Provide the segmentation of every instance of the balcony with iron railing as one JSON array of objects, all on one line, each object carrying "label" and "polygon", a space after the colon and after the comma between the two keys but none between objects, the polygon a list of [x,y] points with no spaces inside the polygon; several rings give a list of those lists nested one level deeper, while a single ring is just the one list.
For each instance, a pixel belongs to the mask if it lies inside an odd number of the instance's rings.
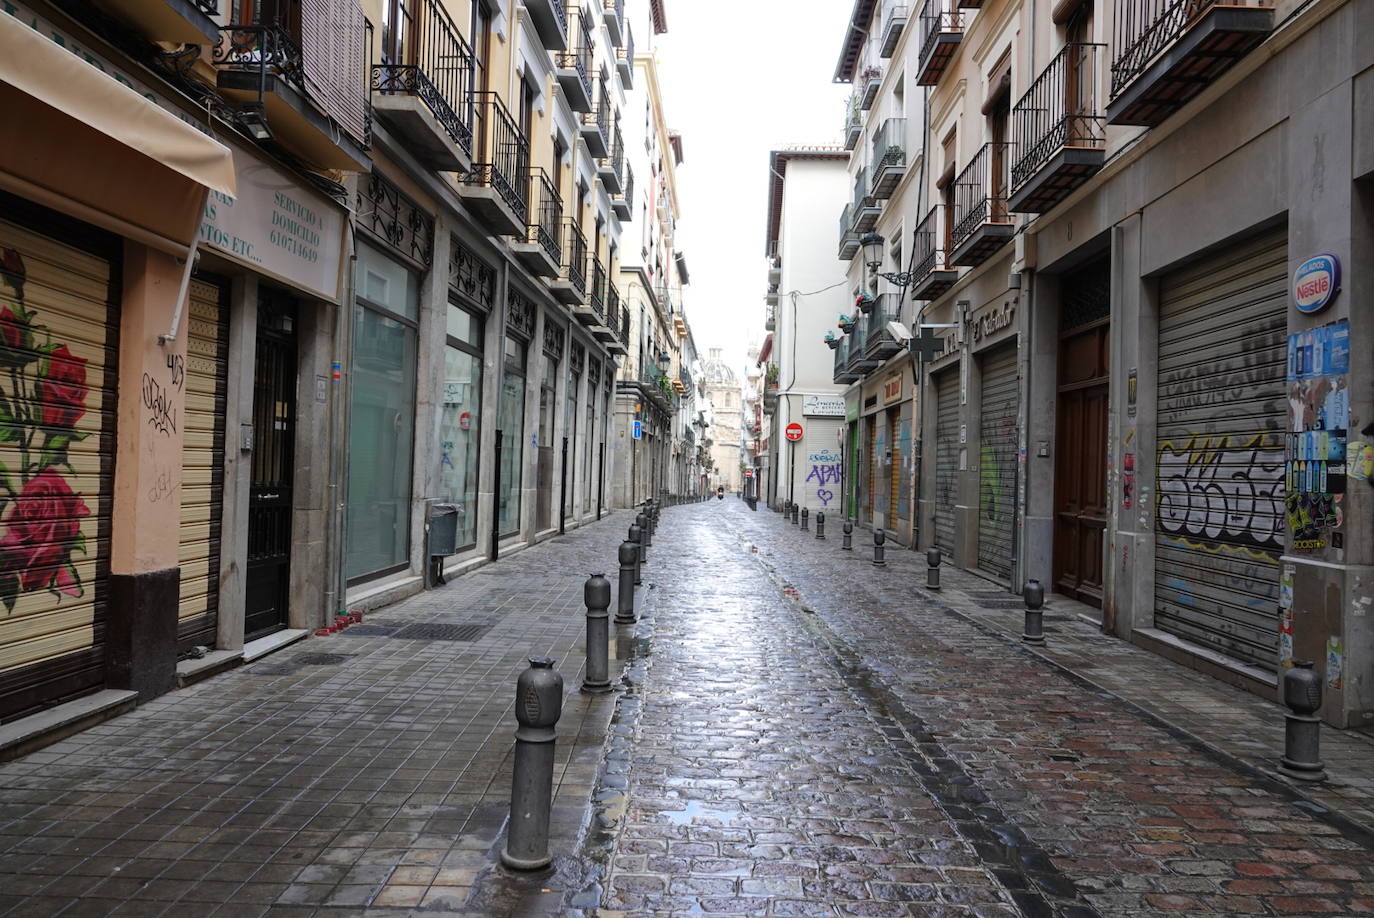
[{"label": "balcony with iron railing", "polygon": [[849,368],[863,376],[879,366],[879,361],[868,355],[867,350],[872,323],[868,315],[860,314],[854,317],[854,324],[848,336],[850,339]]},{"label": "balcony with iron railing", "polygon": [[621,221],[629,221],[633,218],[634,174],[629,162],[625,160],[624,167],[624,176],[621,190],[612,196],[612,208],[614,212]]},{"label": "balcony with iron railing", "polygon": [[889,328],[890,323],[900,322],[901,294],[895,293],[885,293],[877,296],[874,300],[872,309],[868,316],[868,332],[865,347],[865,356],[880,361],[884,361],[902,352],[905,347],[897,339]]},{"label": "balcony with iron railing", "polygon": [[100,5],[117,15],[122,24],[131,27],[149,41],[180,44],[211,45],[218,36],[219,5],[217,0],[104,0]]},{"label": "balcony with iron railing", "polygon": [[871,196],[877,200],[884,200],[891,196],[905,175],[907,167],[906,146],[907,118],[889,118],[884,121],[873,137],[870,164],[871,178]]},{"label": "balcony with iron railing", "polygon": [[859,105],[861,110],[866,111],[870,109],[876,100],[877,95],[883,79],[883,71],[881,67],[876,65],[870,65],[860,74]]},{"label": "balcony with iron railing", "polygon": [[839,221],[839,239],[838,258],[843,261],[850,261],[859,250],[859,234],[854,228],[853,203],[847,203],[842,210]]},{"label": "balcony with iron railing", "polygon": [[834,363],[832,379],[836,384],[856,382],[861,375],[852,369],[851,370],[849,357],[851,344],[851,337],[848,333],[834,339],[836,343],[832,350]]},{"label": "balcony with iron railing", "polygon": [[1003,142],[989,142],[983,146],[954,182],[954,209],[948,261],[950,265],[973,267],[979,265],[1010,240],[1014,234],[1014,226],[1007,199],[1009,179],[1010,144]]},{"label": "balcony with iron railing", "polygon": [[879,50],[880,56],[885,59],[893,56],[902,34],[907,24],[909,12],[907,2],[890,2],[885,12],[881,37],[882,43]]},{"label": "balcony with iron railing", "polygon": [[512,254],[535,275],[550,278],[558,277],[562,262],[562,243],[560,232],[563,217],[561,200],[557,190],[542,168],[529,169],[530,222],[524,240],[511,244]]},{"label": "balcony with iron railing", "polygon": [[1009,209],[1013,212],[1041,213],[1047,211],[1102,168],[1105,155],[1105,122],[1096,98],[1099,54],[1106,46],[1097,44],[1068,43],[1059,52],[1012,109],[1012,125],[1016,157],[1011,168]]},{"label": "balcony with iron railing", "polygon": [[623,5],[623,0],[603,0],[603,21],[613,46],[618,46],[623,42],[625,23]]},{"label": "balcony with iron railing", "polygon": [[913,238],[914,249],[912,253],[911,284],[910,288],[913,299],[924,301],[933,301],[951,288],[958,279],[958,269],[951,270],[946,267],[945,254],[946,237],[941,226],[941,207],[932,208],[916,229]]},{"label": "balcony with iron railing", "polygon": [[544,49],[554,52],[563,52],[567,49],[568,19],[564,0],[521,0],[537,33]]},{"label": "balcony with iron railing", "polygon": [[869,193],[868,167],[861,167],[856,174],[850,211],[853,222],[852,228],[856,234],[862,234],[873,230],[881,213],[881,208]]},{"label": "balcony with iron railing", "polygon": [[653,362],[649,360],[642,360],[640,366],[640,389],[655,400],[659,402],[662,407],[672,407],[675,403],[675,392],[669,377],[667,373]]},{"label": "balcony with iron railing", "polygon": [[665,284],[660,283],[655,286],[654,295],[659,308],[665,317],[671,317],[674,313],[674,304],[669,287]]},{"label": "balcony with iron railing", "polygon": [[617,48],[616,55],[616,66],[625,90],[633,89],[634,57],[635,49],[632,29],[630,22],[625,22],[625,41],[622,47]]},{"label": "balcony with iron railing", "polygon": [[[603,298],[601,311],[597,321],[592,328],[593,335],[610,346],[617,343],[616,323],[620,307],[620,295],[611,278],[611,272],[608,268],[603,271],[601,286]],[[600,268],[600,262],[595,262],[593,270]]]},{"label": "balcony with iron railing", "polygon": [[293,2],[280,4],[281,19],[222,26],[212,53],[218,91],[244,118],[253,118],[269,138],[309,168],[321,171],[366,172],[370,170],[371,117],[368,59],[371,27],[355,7],[327,21],[313,8]]},{"label": "balcony with iron railing", "polygon": [[766,305],[765,310],[765,316],[764,329],[768,332],[772,332],[776,330],[775,316],[776,306],[772,305]]},{"label": "balcony with iron railing", "polygon": [[627,352],[628,336],[622,333],[621,326],[622,315],[627,315],[627,311],[624,306],[617,287],[608,276],[607,285],[607,308],[605,322],[609,335],[606,340],[608,348],[614,352],[623,354]]},{"label": "balcony with iron railing", "polygon": [[460,192],[465,202],[492,235],[514,235],[524,238],[527,234],[529,206],[529,144],[516,121],[497,94],[492,92],[476,92],[472,94],[474,118],[474,163],[463,179]]},{"label": "balcony with iron railing", "polygon": [[560,227],[561,247],[561,263],[558,275],[548,283],[550,290],[561,303],[576,307],[582,306],[586,300],[586,270],[588,262],[588,248],[586,238],[574,219],[565,216]]},{"label": "balcony with iron railing", "polygon": [[604,325],[606,321],[606,293],[607,275],[604,267],[598,256],[592,256],[589,261],[589,270],[590,284],[588,292],[588,305],[590,309],[590,315],[579,315],[581,319],[588,324],[595,325]]},{"label": "balcony with iron railing", "polygon": [[580,134],[593,158],[607,157],[610,148],[612,123],[616,116],[605,77],[596,79],[595,103],[591,111],[581,114],[580,119],[581,123]]},{"label": "balcony with iron railing", "polygon": [[860,106],[861,99],[857,92],[850,95],[846,103],[844,130],[844,146],[847,151],[853,151],[857,146],[862,134],[863,124],[863,118]]},{"label": "balcony with iron railing", "polygon": [[394,25],[383,26],[383,47],[394,47],[396,54],[383,53],[382,61],[372,67],[373,106],[378,118],[408,145],[422,163],[434,170],[465,173],[470,168],[473,149],[473,115],[471,94],[475,64],[472,50],[443,6],[435,0],[416,0],[410,7],[403,27],[409,32],[404,36],[389,34]]},{"label": "balcony with iron railing", "polygon": [[964,35],[963,14],[960,9],[950,7],[955,0],[925,0],[919,16],[918,24],[920,41],[918,60],[917,85],[932,86],[937,84],[957,51]]},{"label": "balcony with iron railing", "polygon": [[573,42],[568,49],[556,55],[556,78],[572,110],[581,113],[593,112],[594,101],[592,76],[594,72],[591,31],[581,22],[582,13],[576,11],[582,8],[577,6],[574,10],[577,27],[572,30]]},{"label": "balcony with iron railing", "polygon": [[1110,99],[1106,109],[1107,123],[1154,127],[1215,81],[1218,77],[1266,39],[1274,28],[1274,0],[1118,0],[1115,9]]},{"label": "balcony with iron railing", "polygon": [[625,159],[624,154],[623,136],[618,118],[613,127],[608,153],[597,160],[598,177],[609,194],[613,196],[620,192]]}]

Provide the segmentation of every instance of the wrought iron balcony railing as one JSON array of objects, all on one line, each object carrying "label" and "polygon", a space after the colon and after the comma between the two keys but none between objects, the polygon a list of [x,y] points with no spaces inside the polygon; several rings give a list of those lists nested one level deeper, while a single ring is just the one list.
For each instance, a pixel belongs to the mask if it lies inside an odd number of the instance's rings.
[{"label": "wrought iron balcony railing", "polygon": [[605,325],[613,331],[617,330],[619,316],[621,311],[621,299],[617,288],[608,275],[605,282],[606,296]]},{"label": "wrought iron balcony railing", "polygon": [[893,192],[905,171],[906,161],[906,138],[907,118],[890,118],[885,120],[873,137],[870,167],[872,173],[871,192],[876,198],[886,198]]},{"label": "wrought iron balcony railing", "polygon": [[842,260],[850,260],[857,252],[859,248],[859,234],[854,230],[853,204],[847,203],[842,210],[839,220],[839,246],[838,257]]},{"label": "wrought iron balcony railing", "polygon": [[949,288],[957,278],[957,270],[950,270],[946,263],[946,236],[941,227],[941,207],[934,207],[918,225],[914,233],[911,276],[911,294],[914,299],[929,301],[935,299]]},{"label": "wrought iron balcony railing", "polygon": [[542,247],[555,264],[562,264],[562,243],[558,235],[563,217],[561,200],[556,189],[542,168],[530,169],[530,211],[534,221],[529,225],[527,241]]},{"label": "wrought iron balcony railing", "polygon": [[1018,156],[1011,170],[1011,184],[1014,189],[1027,181],[1052,155],[1065,146],[1101,149],[1105,146],[1105,120],[1096,101],[1097,56],[1104,44],[1070,43],[1064,46],[1032,84],[1012,110],[1012,130]]},{"label": "wrought iron balcony railing", "polygon": [[575,43],[570,49],[558,54],[557,67],[576,70],[581,81],[584,90],[588,97],[592,97],[593,87],[592,78],[593,68],[591,35],[583,27],[575,31]]},{"label": "wrought iron balcony railing", "polygon": [[394,43],[402,50],[399,60],[384,60],[372,68],[372,89],[382,94],[413,95],[422,100],[445,131],[467,154],[472,155],[473,137],[473,117],[471,92],[474,72],[474,57],[471,49],[445,9],[435,0],[420,0],[409,9],[410,17],[406,26],[410,33]]},{"label": "wrought iron balcony railing", "polygon": [[630,316],[628,308],[622,305],[619,311],[617,324],[620,340],[627,345],[629,341],[630,323]]},{"label": "wrought iron balcony railing", "polygon": [[465,184],[492,188],[521,221],[528,220],[528,188],[525,179],[529,171],[529,145],[515,120],[498,96],[492,92],[474,92],[473,99],[475,148],[473,152],[474,164],[464,180]]},{"label": "wrought iron balcony railing", "polygon": [[625,40],[622,46],[616,50],[616,65],[626,89],[632,88],[635,47],[631,23],[625,22]]},{"label": "wrought iron balcony railing", "polygon": [[846,109],[844,127],[845,149],[851,151],[856,147],[862,133],[863,123],[859,96],[857,92],[850,96],[846,103]]},{"label": "wrought iron balcony railing", "polygon": [[586,267],[588,263],[588,252],[586,238],[574,220],[568,217],[563,224],[562,269],[562,280],[566,280],[580,295],[586,291]]},{"label": "wrought iron balcony railing", "polygon": [[590,275],[592,280],[589,295],[590,305],[599,320],[605,325],[606,319],[606,294],[607,274],[598,257],[593,256],[590,261],[591,267]]},{"label": "wrought iron balcony railing", "polygon": [[589,112],[583,113],[581,117],[582,123],[585,127],[594,128],[599,135],[597,142],[598,148],[604,151],[609,145],[611,134],[611,123],[614,112],[605,77],[595,81],[598,85],[593,109]]},{"label": "wrought iron balcony railing", "polygon": [[286,80],[301,91],[305,92],[305,80],[302,50],[292,34],[285,27],[274,24],[232,24],[222,28],[213,52],[214,64],[258,72],[262,83],[270,75],[276,75]]},{"label": "wrought iron balcony railing", "polygon": [[964,26],[962,9],[952,8],[953,0],[926,0],[920,12],[918,24],[920,44],[918,55],[917,85],[936,85],[962,39]]},{"label": "wrought iron balcony railing", "polygon": [[881,39],[880,57],[890,58],[895,51],[908,20],[909,12],[908,5],[903,2],[891,2],[886,11]]},{"label": "wrought iron balcony railing", "polygon": [[980,226],[991,223],[1010,224],[1011,220],[1007,206],[1009,143],[988,142],[984,145],[954,181],[954,223],[951,234],[951,246],[956,249],[973,235]]}]

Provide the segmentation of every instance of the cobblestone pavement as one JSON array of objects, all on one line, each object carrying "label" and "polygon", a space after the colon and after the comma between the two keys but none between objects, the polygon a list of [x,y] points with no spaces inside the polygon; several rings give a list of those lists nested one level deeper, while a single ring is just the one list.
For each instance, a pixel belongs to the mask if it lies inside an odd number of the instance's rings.
[{"label": "cobblestone pavement", "polygon": [[874,569],[870,554],[839,552],[835,533],[824,542],[733,499],[674,509],[655,553],[673,573],[659,589],[642,675],[622,697],[598,797],[607,838],[588,855],[607,864],[601,883],[573,902],[606,915],[1045,915],[1374,914],[1374,856],[1369,835],[1254,770],[1239,766],[1121,700],[1068,675],[1000,634],[954,613],[943,599],[912,589],[913,562]]},{"label": "cobblestone pavement", "polygon": [[267,658],[169,695],[14,762],[0,764],[0,914],[8,916],[215,916],[404,915],[414,911],[473,915],[556,914],[561,899],[544,877],[522,878],[495,866],[509,805],[515,679],[531,654],[555,657],[569,690],[559,731],[552,851],[564,852],[559,870],[576,874],[577,864],[566,857],[583,831],[613,704],[609,697],[579,695],[585,622],[581,588],[589,571],[611,571],[630,516],[622,513],[534,547],[380,612],[335,636],[308,639]]}]

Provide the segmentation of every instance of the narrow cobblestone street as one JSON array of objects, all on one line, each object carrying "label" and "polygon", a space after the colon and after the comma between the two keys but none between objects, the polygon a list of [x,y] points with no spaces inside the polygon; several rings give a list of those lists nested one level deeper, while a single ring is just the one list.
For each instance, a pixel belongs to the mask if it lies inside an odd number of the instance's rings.
[{"label": "narrow cobblestone street", "polygon": [[[833,522],[825,540],[732,498],[665,509],[645,571],[639,624],[619,627],[612,644],[613,695],[581,695],[582,580],[609,564],[630,517],[620,512],[377,613],[338,635],[303,642],[0,767],[0,915],[27,915],[491,915],[1137,916],[1171,914],[1374,914],[1374,837],[1367,828],[1370,744],[1358,734],[1330,734],[1331,786],[1300,795],[1226,740],[1234,727],[1280,711],[1102,635],[1050,605],[1047,650],[1040,656],[965,608],[998,592],[992,584],[950,570],[939,596],[921,589],[924,559],[895,547],[877,569],[866,532],[844,553]],[[559,734],[550,870],[520,876],[498,866],[509,796],[513,684],[528,655],[555,657],[567,690]],[[1085,660],[1100,641],[1099,684],[1139,659],[1160,670],[1160,684],[1219,714],[1220,729],[1172,724],[1168,707],[1147,710],[1061,668],[1052,655],[1061,644]]]}]

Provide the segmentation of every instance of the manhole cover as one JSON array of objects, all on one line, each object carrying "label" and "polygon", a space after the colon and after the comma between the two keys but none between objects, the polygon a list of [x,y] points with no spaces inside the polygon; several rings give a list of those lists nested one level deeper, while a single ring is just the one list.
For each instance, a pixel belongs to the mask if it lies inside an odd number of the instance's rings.
[{"label": "manhole cover", "polygon": [[492,628],[491,623],[482,623],[459,625],[432,623],[418,623],[404,627],[393,635],[398,638],[440,641],[467,642],[478,640]]},{"label": "manhole cover", "polygon": [[337,665],[351,658],[352,654],[324,653],[304,653],[294,658],[293,662],[299,665],[316,665],[320,666],[331,665]]},{"label": "manhole cover", "polygon": [[392,625],[379,625],[358,624],[350,626],[342,631],[338,632],[339,636],[370,637],[389,636],[394,635],[400,626]]}]

